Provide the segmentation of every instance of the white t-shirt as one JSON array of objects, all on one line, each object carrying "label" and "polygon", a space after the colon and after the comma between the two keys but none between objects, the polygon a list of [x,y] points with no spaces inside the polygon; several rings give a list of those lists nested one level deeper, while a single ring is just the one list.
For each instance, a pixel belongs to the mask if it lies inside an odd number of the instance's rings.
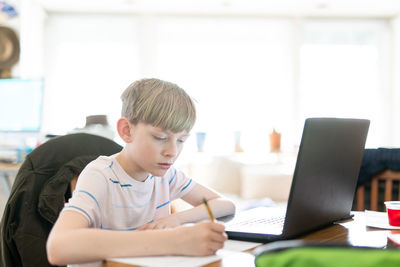
[{"label": "white t-shirt", "polygon": [[[170,205],[172,200],[182,197],[193,189],[195,182],[183,173],[172,166],[162,178],[149,175],[144,182],[140,182],[134,179],[127,174],[115,158],[117,154],[109,157],[105,156],[101,156],[87,165],[80,175],[73,195],[65,205],[63,211],[68,210],[73,210],[82,214],[88,219],[90,227],[109,230],[124,231],[130,231],[135,230],[141,226],[167,216],[170,215]],[[90,265],[91,266],[100,266],[101,262]]]}]

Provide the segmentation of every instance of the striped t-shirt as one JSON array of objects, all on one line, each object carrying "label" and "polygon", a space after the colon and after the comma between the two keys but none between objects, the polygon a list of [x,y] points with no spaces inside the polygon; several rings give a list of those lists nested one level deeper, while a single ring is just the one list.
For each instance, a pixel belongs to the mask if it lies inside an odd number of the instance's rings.
[{"label": "striped t-shirt", "polygon": [[170,215],[170,205],[172,200],[182,197],[193,189],[195,182],[183,173],[172,166],[162,178],[149,175],[144,182],[140,182],[134,179],[127,174],[115,158],[117,154],[109,157],[105,156],[101,156],[87,165],[78,178],[77,184],[72,196],[66,204],[63,210],[73,210],[81,213],[88,219],[90,227],[110,230],[125,231],[129,231],[134,230],[145,224]]}]

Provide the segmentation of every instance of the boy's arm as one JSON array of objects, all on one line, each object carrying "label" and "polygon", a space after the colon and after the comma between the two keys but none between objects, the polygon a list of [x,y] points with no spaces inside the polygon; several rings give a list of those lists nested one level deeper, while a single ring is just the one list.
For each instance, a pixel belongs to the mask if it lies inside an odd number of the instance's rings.
[{"label": "boy's arm", "polygon": [[224,198],[216,192],[200,184],[196,184],[192,190],[182,197],[183,200],[194,206],[194,208],[179,212],[175,214],[178,217],[181,224],[190,222],[194,222],[206,219],[210,219],[208,213],[203,203],[203,199],[206,198],[211,209],[213,214],[216,218],[228,215],[235,214],[235,206],[233,202],[228,199]]},{"label": "boy's arm", "polygon": [[200,256],[214,254],[218,249],[222,248],[227,236],[224,233],[224,227],[222,224],[209,222],[200,223],[192,226],[180,227],[168,230],[138,231],[116,231],[88,228],[88,219],[78,212],[72,211],[64,211],[60,215],[49,236],[47,243],[47,253],[49,262],[54,265],[62,265],[97,261],[108,258],[117,257],[161,255],[187,255]]},{"label": "boy's arm", "polygon": [[88,219],[78,212],[72,211],[63,211],[60,215],[49,236],[47,243],[47,254],[50,263],[57,265],[62,264],[68,264],[95,261],[110,257],[117,257],[125,255],[149,255],[149,250],[156,254],[169,254],[168,248],[162,235],[153,245],[150,241],[155,239],[151,237],[152,233],[146,233],[150,238],[142,238],[143,232],[135,236],[136,240],[132,242],[131,232],[101,230],[101,229],[88,228]]},{"label": "boy's arm", "polygon": [[147,224],[140,228],[140,230],[155,229],[161,229],[173,227],[187,223],[201,221],[199,220],[210,219],[206,208],[203,203],[203,198],[207,199],[209,205],[215,218],[233,214],[235,213],[235,206],[233,202],[223,197],[214,191],[206,187],[199,184],[196,184],[192,190],[182,197],[183,200],[195,207],[184,211],[178,212],[149,224]]}]

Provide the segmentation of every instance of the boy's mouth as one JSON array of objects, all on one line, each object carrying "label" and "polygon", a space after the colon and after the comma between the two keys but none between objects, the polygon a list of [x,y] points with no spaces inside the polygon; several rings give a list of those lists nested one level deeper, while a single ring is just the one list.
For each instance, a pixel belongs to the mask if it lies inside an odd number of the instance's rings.
[{"label": "boy's mouth", "polygon": [[158,163],[158,166],[163,169],[169,169],[170,168],[172,164],[170,163]]}]

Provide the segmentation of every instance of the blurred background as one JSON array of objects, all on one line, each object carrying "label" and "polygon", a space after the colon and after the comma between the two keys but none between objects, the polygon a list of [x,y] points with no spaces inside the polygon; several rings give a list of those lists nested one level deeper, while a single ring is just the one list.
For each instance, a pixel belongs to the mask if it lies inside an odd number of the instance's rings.
[{"label": "blurred background", "polygon": [[[198,120],[182,156],[182,164],[192,161],[209,162],[210,157],[240,153],[240,162],[244,164],[268,161],[272,150],[269,135],[273,132],[280,133],[279,153],[295,154],[299,144],[305,117],[337,117],[364,118],[372,120],[366,147],[400,147],[400,1],[390,0],[158,0],[2,0],[2,26],[12,29],[18,38],[20,52],[17,60],[0,79],[0,143],[4,156],[8,150],[28,152],[50,136],[65,134],[85,127],[86,116],[101,114],[107,116],[109,128],[113,130],[120,113],[120,94],[131,82],[144,77],[155,77],[173,82],[185,89],[197,101]],[[0,54],[7,56],[7,44],[2,44]],[[188,170],[205,169],[190,164]],[[201,150],[195,136],[202,136]],[[273,154],[273,159],[282,162],[278,154]],[[114,140],[120,142],[115,134]]]},{"label": "blurred background", "polygon": [[[282,134],[282,149],[291,150],[298,146],[305,117],[319,116],[368,118],[372,121],[367,146],[398,146],[400,142],[400,96],[399,71],[400,1],[330,0],[271,0],[247,1],[237,0],[201,1],[81,0],[77,1],[67,0],[10,0],[6,3],[15,7],[15,16],[4,19],[2,25],[14,29],[20,41],[20,59],[11,69],[11,78],[43,80],[43,89],[36,98],[23,94],[15,99],[7,99],[1,92],[1,105],[11,105],[21,109],[36,108],[36,129],[43,134],[64,134],[72,129],[85,126],[85,116],[96,114],[107,114],[110,126],[114,128],[120,112],[120,94],[131,82],[144,77],[155,77],[171,81],[181,86],[197,101],[199,117],[193,132],[207,132],[206,148],[219,154],[233,151],[234,132],[240,131],[243,150],[256,152],[269,149],[268,135],[274,128]],[[12,121],[13,114],[5,113],[2,107],[1,121]],[[0,129],[5,139],[9,139],[8,129]],[[27,107],[30,99],[36,100],[35,107]],[[187,149],[197,150],[195,144]]]}]

